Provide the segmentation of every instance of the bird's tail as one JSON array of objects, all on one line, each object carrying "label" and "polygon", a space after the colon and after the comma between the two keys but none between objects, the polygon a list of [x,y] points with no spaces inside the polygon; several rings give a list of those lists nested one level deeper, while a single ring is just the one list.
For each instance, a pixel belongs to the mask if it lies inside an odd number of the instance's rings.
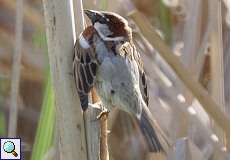
[{"label": "bird's tail", "polygon": [[165,152],[165,149],[172,148],[173,148],[173,146],[172,142],[165,134],[162,129],[153,118],[151,114],[148,109],[149,108],[145,109],[143,108],[141,116],[139,120],[138,121],[139,126],[144,136],[150,152]]},{"label": "bird's tail", "polygon": [[160,143],[155,131],[149,122],[149,121],[146,116],[142,115],[140,120],[138,122],[140,128],[144,136],[150,152],[162,152],[163,150],[162,145]]}]

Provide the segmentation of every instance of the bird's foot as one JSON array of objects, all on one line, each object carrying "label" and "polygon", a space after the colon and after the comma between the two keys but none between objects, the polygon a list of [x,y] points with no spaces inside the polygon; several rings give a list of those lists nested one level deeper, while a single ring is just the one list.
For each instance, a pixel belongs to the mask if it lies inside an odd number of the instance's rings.
[{"label": "bird's foot", "polygon": [[103,107],[101,112],[97,117],[97,119],[101,119],[102,117],[106,115],[106,117],[108,117],[109,111],[104,108],[106,107]]}]

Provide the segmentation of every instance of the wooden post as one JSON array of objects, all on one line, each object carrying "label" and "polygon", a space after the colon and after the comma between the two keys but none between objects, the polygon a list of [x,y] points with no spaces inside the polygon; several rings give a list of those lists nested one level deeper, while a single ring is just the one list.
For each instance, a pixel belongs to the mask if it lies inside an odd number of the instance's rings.
[{"label": "wooden post", "polygon": [[53,86],[57,117],[59,141],[60,153],[60,158],[64,160],[83,160],[87,159],[86,141],[83,116],[73,77],[70,73],[73,71],[72,66],[72,59],[74,51],[75,33],[72,0],[43,0],[47,39],[51,73],[51,77]]}]

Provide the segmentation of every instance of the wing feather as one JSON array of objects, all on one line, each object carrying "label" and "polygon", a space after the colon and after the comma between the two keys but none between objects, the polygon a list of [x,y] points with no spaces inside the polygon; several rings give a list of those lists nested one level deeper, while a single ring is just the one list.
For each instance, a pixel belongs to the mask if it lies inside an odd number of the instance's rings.
[{"label": "wing feather", "polygon": [[[130,58],[133,58],[136,62],[138,65],[140,77],[139,75],[139,87],[141,91],[142,97],[148,107],[149,99],[147,84],[147,79],[146,74],[145,74],[143,65],[140,55],[137,51],[134,45],[135,44],[129,43],[125,43],[125,45],[122,45],[122,49],[120,51],[119,49],[119,54],[122,56],[128,57],[127,56]],[[132,53],[129,53],[130,52]]]},{"label": "wing feather", "polygon": [[118,54],[123,57],[128,57],[126,58],[134,59],[138,65],[139,73],[139,87],[141,91],[142,97],[148,107],[149,99],[149,98],[147,86],[147,78],[145,74],[143,64],[140,55],[137,51],[133,43],[131,42],[127,42],[123,44],[122,44],[120,48],[117,51],[116,49],[117,54]]},{"label": "wing feather", "polygon": [[[140,84],[139,82],[140,87],[139,85],[141,91],[142,97],[144,100],[147,106],[148,106],[149,102],[149,98],[147,84],[147,78],[144,70],[143,63],[141,59],[140,55],[136,50],[135,48],[133,49],[134,53],[134,58],[137,63],[138,63],[139,73],[140,75],[139,80]],[[134,44],[133,47],[135,47]]]},{"label": "wing feather", "polygon": [[76,87],[78,91],[82,108],[84,112],[88,107],[88,94],[92,88],[93,86],[94,78],[96,74],[96,71],[98,66],[98,62],[96,58],[97,57],[95,52],[94,51],[94,47],[91,43],[90,46],[90,47],[86,49],[82,48],[78,40],[77,40],[75,44],[74,50],[75,52],[74,60],[73,64],[75,81]]}]

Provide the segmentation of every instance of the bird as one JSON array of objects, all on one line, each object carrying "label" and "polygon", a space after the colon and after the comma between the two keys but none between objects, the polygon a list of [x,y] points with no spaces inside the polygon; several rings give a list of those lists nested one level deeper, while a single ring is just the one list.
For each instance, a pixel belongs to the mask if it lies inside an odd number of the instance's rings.
[{"label": "bird", "polygon": [[127,20],[114,12],[90,10],[86,9],[84,11],[87,17],[91,20],[92,24],[91,26],[87,26],[83,32],[79,36],[74,46],[73,63],[73,67],[76,86],[80,100],[81,106],[83,111],[86,111],[88,107],[88,95],[92,88],[95,88],[96,92],[100,98],[105,108],[109,111],[115,107],[117,107],[131,115],[135,119],[143,134],[150,152],[165,152],[163,145],[171,146],[172,142],[165,133],[153,117],[148,107],[149,99],[147,84],[147,79],[139,52],[137,51],[132,38],[132,30],[129,26]]}]

